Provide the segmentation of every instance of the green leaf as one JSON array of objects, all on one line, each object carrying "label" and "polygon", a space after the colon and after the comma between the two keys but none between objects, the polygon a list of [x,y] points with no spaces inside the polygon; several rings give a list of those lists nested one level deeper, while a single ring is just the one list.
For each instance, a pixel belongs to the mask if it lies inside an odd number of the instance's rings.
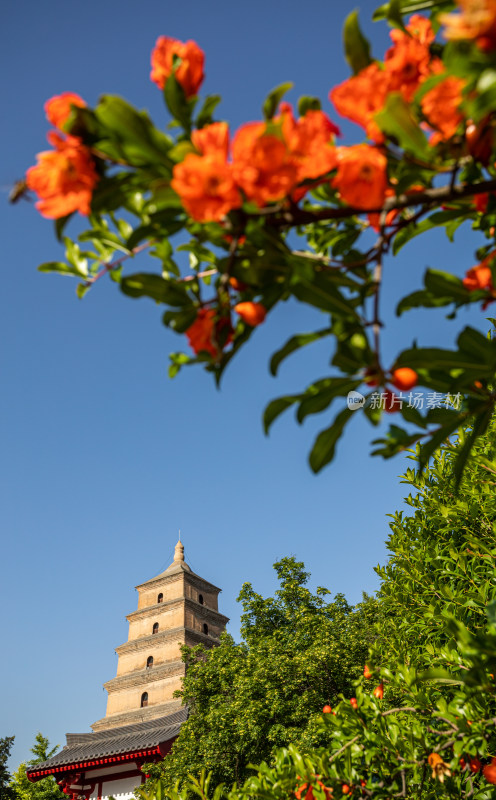
[{"label": "green leaf", "polygon": [[270,428],[275,419],[292,405],[297,402],[301,397],[301,395],[294,395],[292,396],[287,396],[276,398],[268,404],[264,412],[263,419],[263,425],[265,433],[268,434]]},{"label": "green leaf", "polygon": [[403,31],[406,31],[403,21],[402,14],[402,0],[390,0],[387,15],[387,20],[391,25],[400,29]]},{"label": "green leaf", "polygon": [[64,275],[74,276],[79,278],[87,276],[87,272],[81,271],[78,267],[70,265],[64,262],[45,262],[38,267],[38,271],[45,273],[58,273]]},{"label": "green leaf", "polygon": [[431,435],[430,439],[421,446],[418,455],[418,460],[421,471],[424,469],[435,450],[443,444],[455,430],[459,428],[463,421],[462,415],[446,410],[446,415],[449,421],[443,425]]},{"label": "green leaf", "polygon": [[[423,233],[436,227],[443,226],[447,228],[449,224],[454,222],[460,224],[472,215],[471,211],[464,212],[461,208],[455,210],[451,210],[436,212],[426,219],[419,223],[413,222],[399,230],[394,238],[393,247],[393,256],[397,254],[405,244],[415,237]],[[412,205],[416,204],[412,194]]]},{"label": "green leaf", "polygon": [[[163,133],[155,128],[148,115],[143,111],[138,111],[121,98],[116,96],[104,95],[95,110],[95,114],[100,122],[104,127],[112,145],[112,140],[118,148],[118,152],[133,165],[137,166],[149,164],[155,164],[170,168],[172,165],[166,154],[172,145],[172,141]],[[101,149],[105,149],[105,138],[101,144]],[[100,142],[96,147],[100,150]]]},{"label": "green leaf", "polygon": [[461,302],[465,301],[470,294],[464,285],[461,279],[449,273],[432,269],[427,269],[424,278],[424,283],[427,290],[435,297],[441,297],[450,296],[454,301]]},{"label": "green leaf", "polygon": [[360,28],[358,16],[358,10],[354,10],[347,17],[344,24],[343,35],[345,52],[346,58],[354,74],[356,74],[369,65],[372,61],[370,53],[370,45],[368,41],[364,36]]},{"label": "green leaf", "polygon": [[324,379],[308,387],[303,396],[298,408],[297,415],[297,421],[301,424],[307,415],[319,413],[327,408],[336,397],[347,395],[350,391],[354,390],[362,383],[362,379],[353,379],[346,377],[332,378]]},{"label": "green leaf", "polygon": [[452,297],[433,297],[431,293],[425,289],[416,291],[408,295],[401,299],[397,306],[396,311],[397,316],[401,316],[404,312],[414,308],[421,308],[419,307],[429,308],[440,307],[452,304],[454,301]]},{"label": "green leaf", "polygon": [[80,283],[76,288],[76,293],[79,299],[83,299],[86,293],[90,290],[91,286],[90,284],[86,283]]},{"label": "green leaf", "polygon": [[329,428],[320,432],[315,441],[309,456],[310,467],[314,473],[318,472],[333,459],[336,445],[343,432],[345,426],[353,412],[346,408],[338,414]]},{"label": "green leaf", "polygon": [[352,305],[342,294],[332,278],[329,274],[313,272],[306,280],[302,275],[295,275],[290,288],[293,295],[300,301],[314,306],[322,310],[358,319],[358,315]]},{"label": "green leaf", "polygon": [[387,135],[394,138],[404,150],[427,162],[432,161],[432,152],[427,140],[412,112],[411,107],[399,93],[391,93],[387,99],[384,109],[375,115],[374,119],[382,131]]},{"label": "green leaf", "polygon": [[306,96],[301,96],[298,101],[298,111],[299,115],[303,117],[310,110],[321,110],[321,103],[320,99],[316,97]]},{"label": "green leaf", "polygon": [[282,361],[298,349],[331,334],[333,329],[327,328],[314,332],[298,334],[290,338],[282,348],[274,353],[270,362],[270,371],[272,375],[276,376],[279,365]]},{"label": "green leaf", "polygon": [[125,277],[121,280],[120,287],[123,293],[131,297],[136,298],[147,296],[159,303],[164,303],[173,306],[185,306],[190,305],[192,301],[183,285],[175,281],[150,273],[139,273]]},{"label": "green leaf", "polygon": [[274,116],[277,110],[279,103],[286,92],[293,88],[293,83],[287,82],[276,87],[269,93],[264,102],[263,107],[263,112],[265,120],[270,121]]},{"label": "green leaf", "polygon": [[[451,7],[452,5],[452,0],[403,0],[398,4],[400,10],[403,15],[408,15],[410,14],[446,6]],[[391,3],[387,2],[379,7],[373,14],[373,20],[376,21],[383,19],[390,19],[390,13]]]},{"label": "green leaf", "polygon": [[188,134],[191,130],[191,122],[192,104],[188,102],[183,88],[177,80],[173,72],[166,81],[164,89],[164,97],[167,107],[171,114],[182,126]]},{"label": "green leaf", "polygon": [[197,128],[201,128],[213,122],[212,116],[215,109],[222,99],[220,95],[210,95],[206,97],[202,107],[199,112],[196,119],[195,124]]},{"label": "green leaf", "polygon": [[184,310],[176,311],[166,311],[163,316],[162,320],[164,325],[172,329],[177,333],[184,333],[194,322],[197,315],[197,308],[193,306]]},{"label": "green leaf", "polygon": [[474,421],[471,433],[467,436],[463,445],[459,450],[454,466],[455,490],[458,490],[465,466],[468,458],[477,438],[483,435],[486,431],[494,414],[494,407],[491,403],[490,406],[485,408],[483,412],[476,417]]},{"label": "green leaf", "polygon": [[76,212],[73,212],[69,214],[54,221],[55,234],[58,241],[63,242],[63,233],[66,226],[69,220],[73,217]]}]

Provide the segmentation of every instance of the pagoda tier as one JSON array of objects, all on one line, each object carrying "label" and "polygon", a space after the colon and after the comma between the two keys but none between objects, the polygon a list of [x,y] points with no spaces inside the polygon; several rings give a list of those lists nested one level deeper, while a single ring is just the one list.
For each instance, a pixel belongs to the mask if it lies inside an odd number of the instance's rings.
[{"label": "pagoda tier", "polygon": [[163,573],[136,587],[139,596],[137,610],[128,615],[129,633],[127,641],[115,649],[118,656],[117,675],[103,686],[108,691],[107,715],[91,725],[94,732],[162,717],[180,707],[181,701],[173,695],[180,688],[185,672],[185,665],[181,658],[181,647],[202,644],[208,648],[216,645],[229,619],[218,612],[218,596],[220,589],[194,573],[184,561],[184,548],[180,540],[175,547],[174,561]]}]

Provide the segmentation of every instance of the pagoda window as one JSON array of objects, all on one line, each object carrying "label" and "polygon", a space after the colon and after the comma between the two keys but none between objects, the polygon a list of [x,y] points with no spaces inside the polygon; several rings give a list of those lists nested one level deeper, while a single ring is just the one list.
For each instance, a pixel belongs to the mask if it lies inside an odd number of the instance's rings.
[{"label": "pagoda window", "polygon": [[158,594],[157,603],[162,603],[163,601],[163,593],[160,593]]},{"label": "pagoda window", "polygon": [[199,594],[198,598],[198,602],[202,605],[204,604],[204,599],[202,594]]},{"label": "pagoda window", "polygon": [[147,659],[146,666],[147,669],[152,667],[154,662],[153,656],[149,656]]},{"label": "pagoda window", "polygon": [[203,625],[203,633],[206,635],[208,635],[208,626],[205,622]]},{"label": "pagoda window", "polygon": [[148,694],[149,693],[145,692],[141,695],[141,702],[140,704],[141,708],[148,706]]},{"label": "pagoda window", "polygon": [[152,634],[157,634],[159,630],[159,623],[157,622],[153,623]]}]

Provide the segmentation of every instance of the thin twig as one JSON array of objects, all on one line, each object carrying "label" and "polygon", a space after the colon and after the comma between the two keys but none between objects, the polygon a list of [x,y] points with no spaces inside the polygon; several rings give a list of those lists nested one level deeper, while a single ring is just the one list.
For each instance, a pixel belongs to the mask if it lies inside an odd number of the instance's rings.
[{"label": "thin twig", "polygon": [[329,758],[329,762],[331,763],[340,755],[347,749],[355,743],[360,738],[360,734],[358,734],[349,741],[344,745]]},{"label": "thin twig", "polygon": [[93,276],[87,279],[84,283],[85,286],[91,286],[104,275],[118,268],[123,262],[149,247],[156,242],[152,241],[148,241],[136,247],[130,252],[111,262],[100,262],[103,264],[103,268]]}]

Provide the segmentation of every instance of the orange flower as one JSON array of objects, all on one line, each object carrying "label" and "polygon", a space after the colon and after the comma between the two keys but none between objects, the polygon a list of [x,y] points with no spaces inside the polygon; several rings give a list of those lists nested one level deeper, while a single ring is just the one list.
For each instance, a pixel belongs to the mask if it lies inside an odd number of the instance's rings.
[{"label": "orange flower", "polygon": [[[151,56],[152,70],[150,76],[151,80],[162,90],[173,71],[178,82],[182,87],[187,98],[197,94],[204,78],[204,53],[195,41],[190,40],[184,43],[178,40],[165,36],[159,36]],[[174,69],[174,56],[178,57],[181,61],[178,67]]]},{"label": "orange flower", "polygon": [[491,51],[496,49],[496,0],[457,0],[461,10],[461,14],[443,14],[439,16],[440,23],[446,26],[444,33],[446,39],[452,40],[473,39],[483,51]]},{"label": "orange flower", "polygon": [[[202,308],[198,312],[196,319],[193,323],[185,332],[191,347],[195,353],[206,352],[215,358],[219,356],[222,351],[222,347],[227,345],[232,341],[232,329],[229,320],[224,317],[217,319],[217,314],[215,310]],[[226,329],[227,328],[227,337],[222,346],[218,341],[220,336]]]},{"label": "orange flower", "polygon": [[352,697],[350,700],[350,704],[352,707],[352,708],[356,710],[358,707],[358,703],[356,698]]},{"label": "orange flower", "polygon": [[247,199],[262,207],[268,202],[280,200],[289,195],[297,181],[297,168],[284,141],[273,134],[267,134],[265,122],[253,122],[242,126],[237,132],[233,141],[233,161],[234,175],[236,182],[246,195]]},{"label": "orange flower", "polygon": [[337,157],[337,174],[330,184],[337,188],[343,201],[349,205],[365,210],[381,207],[384,202],[388,188],[386,171],[387,167],[387,159],[377,148],[367,145],[356,145],[348,147],[336,147]]},{"label": "orange flower", "polygon": [[297,169],[297,179],[299,183],[306,179],[318,178],[336,167],[336,153],[334,145],[334,137],[340,131],[322,110],[310,110],[296,121],[293,116],[291,106],[286,103],[281,105],[281,115],[275,121],[281,121],[283,137],[294,159]]},{"label": "orange flower", "polygon": [[373,62],[357,74],[331,90],[329,97],[339,114],[346,118],[351,120],[364,128],[368,137],[378,143],[383,143],[384,135],[375,122],[374,117],[384,106],[388,91],[388,76],[377,62]]},{"label": "orange flower", "polygon": [[174,166],[171,186],[179,196],[186,210],[192,218],[200,222],[219,221],[231,210],[241,205],[241,196],[234,182],[232,166],[219,156],[209,154],[202,156],[188,154],[183,162]]},{"label": "orange flower", "polygon": [[382,683],[375,687],[375,688],[373,692],[373,696],[377,699],[382,699],[384,694],[384,688]]},{"label": "orange flower", "polygon": [[61,94],[53,97],[46,101],[44,108],[48,121],[55,127],[61,129],[66,121],[69,117],[71,112],[71,106],[85,107],[86,103],[77,93],[65,92]]},{"label": "orange flower", "polygon": [[432,770],[432,778],[436,778],[443,784],[445,776],[451,777],[451,771],[448,764],[445,763],[439,754],[432,752],[428,757],[428,763]]},{"label": "orange flower", "polygon": [[37,157],[38,164],[28,169],[26,175],[26,182],[29,188],[37,194],[40,199],[35,206],[44,217],[55,219],[63,217],[77,210],[84,215],[89,215],[93,190],[99,179],[90,150],[81,144],[80,140],[74,137],[68,137],[64,139],[54,132],[47,138],[56,149],[39,153]]},{"label": "orange flower", "polygon": [[255,302],[248,301],[239,303],[234,307],[234,311],[240,316],[242,320],[252,327],[254,327],[264,322],[267,312],[266,308],[262,304]]},{"label": "orange flower", "polygon": [[463,280],[465,287],[470,291],[486,289],[493,291],[494,289],[490,265],[496,255],[496,251],[492,251],[479,265],[477,265],[467,271],[466,276]]},{"label": "orange flower", "polygon": [[401,93],[407,102],[411,101],[421,82],[431,75],[431,57],[429,45],[435,38],[429,20],[419,15],[413,15],[407,27],[408,34],[396,28],[389,33],[394,45],[386,52],[385,61],[385,69],[388,79],[388,91]]},{"label": "orange flower", "polygon": [[366,679],[370,679],[372,676],[372,672],[367,664],[365,664],[363,672],[363,674]]},{"label": "orange flower", "polygon": [[[459,109],[463,98],[462,91],[466,82],[462,79],[453,76],[449,76],[426,93],[421,101],[422,111],[430,126],[436,130],[430,139],[430,144],[434,146],[442,141],[446,141],[456,134],[458,128],[463,120],[463,116]],[[435,68],[436,73],[439,68]]]},{"label": "orange flower", "polygon": [[[464,286],[470,291],[486,290],[492,294],[493,298],[496,294],[492,279],[491,264],[496,256],[496,250],[490,253],[484,258],[480,264],[475,266],[468,270],[463,281]],[[489,299],[483,303],[482,307],[483,311],[493,300]]]},{"label": "orange flower", "polygon": [[218,122],[193,131],[191,137],[193,144],[198,151],[203,155],[209,154],[222,156],[227,161],[229,146],[229,135],[228,124],[224,122]]}]

